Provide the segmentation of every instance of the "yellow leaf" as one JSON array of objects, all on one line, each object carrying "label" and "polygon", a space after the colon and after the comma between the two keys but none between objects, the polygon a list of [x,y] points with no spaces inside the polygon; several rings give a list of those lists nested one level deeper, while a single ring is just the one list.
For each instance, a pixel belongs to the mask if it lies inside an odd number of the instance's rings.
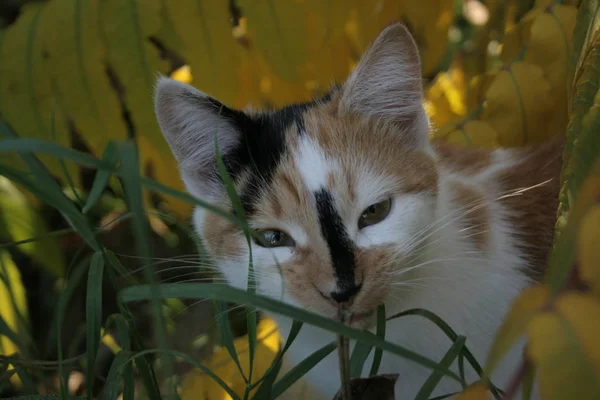
[{"label": "yellow leaf", "polygon": [[[70,146],[70,140],[61,111],[60,105],[53,96],[54,89],[47,73],[50,63],[44,49],[45,45],[44,38],[45,32],[52,20],[48,13],[48,7],[40,4],[24,7],[21,16],[16,22],[6,29],[3,35],[0,57],[0,105],[2,116],[9,122],[16,133],[22,136],[47,139],[51,138],[50,126],[53,110],[56,124],[55,142],[64,146]],[[60,163],[56,157],[48,156],[39,157],[55,175],[62,176],[62,171]],[[68,163],[71,174],[76,182],[78,175],[73,170],[72,165]],[[20,160],[15,165],[20,165]]]},{"label": "yellow leaf", "polygon": [[299,1],[291,1],[277,2],[273,1],[265,2],[258,2],[251,0],[239,0],[238,5],[243,11],[248,23],[248,33],[252,41],[268,61],[274,73],[286,81],[297,81],[300,76],[300,67],[307,59],[307,13],[306,6]]},{"label": "yellow leaf", "polygon": [[518,23],[506,31],[503,39],[501,57],[502,61],[506,64],[512,63],[520,54],[526,50],[526,46],[529,40],[531,33],[531,27],[536,17],[544,12],[544,8],[533,8],[532,10],[528,11]]},{"label": "yellow leaf", "polygon": [[475,384],[463,392],[452,398],[455,400],[487,400],[492,398],[487,387],[481,384]]},{"label": "yellow leaf", "polygon": [[549,124],[553,111],[550,86],[544,77],[541,68],[532,64],[521,62],[517,62],[499,72],[486,93],[486,99],[481,120],[488,122],[497,133],[500,144],[504,146],[514,146],[538,142],[549,137],[552,130]]},{"label": "yellow leaf", "polygon": [[[25,196],[7,179],[0,176],[0,238],[3,242],[20,241],[47,234],[48,232],[45,221],[35,207],[29,204]],[[63,276],[65,267],[62,251],[55,237],[50,237],[22,244],[18,248],[56,277]]]},{"label": "yellow leaf", "polygon": [[[265,318],[258,323],[256,349],[253,372],[253,380],[257,381],[262,377],[275,359],[280,347],[280,338],[275,321]],[[193,370],[183,381],[181,395],[181,400],[232,400],[230,396],[216,383],[198,370]],[[206,366],[223,380],[238,396],[243,397],[246,385],[236,366],[226,349],[222,348],[215,353]],[[235,348],[245,376],[249,373],[249,357],[247,336],[234,340]],[[255,388],[251,393],[255,392],[259,388]]]},{"label": "yellow leaf", "polygon": [[524,290],[518,298],[512,305],[510,310],[497,333],[493,344],[489,354],[485,369],[487,375],[491,374],[493,370],[502,359],[502,357],[510,348],[517,339],[524,334],[531,320],[547,302],[549,298],[549,287],[539,284]]},{"label": "yellow leaf", "polygon": [[432,120],[436,125],[441,126],[456,120],[466,114],[464,74],[460,68],[453,68],[447,72],[443,72],[437,75],[434,81],[426,90],[426,95],[427,103]]},{"label": "yellow leaf", "polygon": [[447,49],[448,35],[448,31],[452,22],[454,17],[453,10],[454,2],[451,0],[423,0],[419,1],[410,1],[400,2],[403,6],[402,15],[404,20],[407,21],[412,32],[419,47],[421,57],[423,74],[427,76],[435,72],[439,65]]},{"label": "yellow leaf", "polygon": [[564,132],[568,121],[567,110],[567,70],[572,52],[572,35],[576,20],[577,9],[569,6],[557,5],[536,17],[531,27],[531,35],[527,47],[524,60],[538,66],[543,70],[544,76],[550,85],[551,98],[554,102],[549,126],[553,128],[553,132],[548,132],[548,135]]},{"label": "yellow leaf", "polygon": [[43,34],[45,51],[48,59],[46,73],[54,88],[54,97],[60,100],[59,104],[62,110],[69,118],[78,132],[97,156],[101,155],[110,139],[121,140],[127,138],[127,131],[122,117],[117,92],[112,89],[105,67],[106,50],[102,42],[97,22],[99,15],[99,1],[55,0],[48,3],[44,16]]},{"label": "yellow leaf", "polygon": [[[23,335],[25,327],[23,324],[27,317],[27,309],[25,288],[22,283],[19,270],[11,258],[8,252],[0,250],[0,316],[8,326],[9,329],[17,335]],[[0,354],[8,356],[17,353],[19,350],[16,343],[3,336],[0,336]],[[20,385],[20,381],[17,375],[13,375],[11,382],[16,385]],[[8,370],[13,368],[9,365]]]},{"label": "yellow leaf", "polygon": [[483,121],[473,120],[457,127],[446,132],[442,131],[441,132],[439,137],[442,138],[449,143],[466,146],[473,146],[492,149],[499,147],[498,142],[498,135],[490,125]]},{"label": "yellow leaf", "polygon": [[529,344],[527,350],[528,356],[536,366],[537,373],[541,394],[545,400],[595,399],[600,398],[600,332],[600,302],[592,296],[579,293],[568,293],[562,295],[557,299],[554,312],[550,311],[543,312],[534,317],[528,326]]},{"label": "yellow leaf", "polygon": [[237,73],[240,62],[240,53],[243,49],[235,40],[232,34],[231,25],[227,22],[230,16],[227,2],[216,2],[208,0],[180,0],[176,1],[164,1],[165,17],[172,22],[173,28],[180,41],[180,51],[189,66],[193,80],[193,85],[227,105],[234,105],[240,93],[239,80]]},{"label": "yellow leaf", "polygon": [[578,255],[580,276],[582,280],[591,286],[596,295],[600,295],[600,264],[598,255],[600,254],[600,204],[596,204],[585,215],[580,223],[578,235]]}]

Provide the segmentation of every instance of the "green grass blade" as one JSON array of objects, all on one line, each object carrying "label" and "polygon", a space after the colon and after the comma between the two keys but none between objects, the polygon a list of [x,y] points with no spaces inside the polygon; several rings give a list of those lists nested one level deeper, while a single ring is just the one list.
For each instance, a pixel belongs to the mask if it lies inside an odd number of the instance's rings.
[{"label": "green grass blade", "polygon": [[103,193],[108,183],[114,169],[116,169],[115,163],[117,162],[118,158],[117,148],[113,142],[109,142],[103,153],[102,161],[114,167],[110,169],[99,169],[96,174],[86,202],[82,210],[83,213],[87,213],[99,199]]},{"label": "green grass blade", "polygon": [[21,381],[23,385],[22,391],[26,394],[34,395],[39,394],[36,383],[34,379],[27,370],[25,366],[15,366],[15,370]]},{"label": "green grass blade", "polygon": [[88,270],[90,263],[90,256],[86,256],[79,260],[79,255],[83,250],[83,246],[74,256],[68,268],[68,274],[65,283],[66,287],[60,294],[56,309],[50,325],[49,334],[46,341],[45,350],[45,354],[47,355],[53,352],[60,339],[60,332],[63,321],[64,312],[72,297],[76,289],[79,287],[82,280]]},{"label": "green grass blade", "polygon": [[[148,223],[144,210],[142,189],[141,186],[141,177],[139,171],[139,158],[137,149],[134,143],[130,141],[118,145],[118,151],[120,162],[120,170],[125,186],[125,190],[129,208],[132,214],[132,220],[136,246],[139,255],[145,260],[151,259],[151,251],[149,245],[149,230]],[[151,263],[143,269],[145,280],[149,283],[154,295],[151,301],[154,334],[160,347],[165,350],[167,346],[165,327],[161,304],[158,294],[157,281],[154,264]],[[173,375],[172,359],[168,358],[163,361],[165,375],[169,377]],[[168,397],[175,394],[175,390],[169,390]]]},{"label": "green grass blade", "polygon": [[[377,311],[377,325],[376,332],[377,336],[384,340],[385,340],[386,324],[385,306],[383,304],[378,306]],[[382,349],[378,347],[375,351],[371,368],[369,375],[374,376],[378,374],[378,372],[382,357]]]},{"label": "green grass blade", "polygon": [[[110,322],[114,321],[116,327],[118,340],[121,347],[124,351],[129,352],[131,351],[131,343],[129,333],[128,324],[124,316],[120,314],[114,314],[109,319]],[[123,375],[124,386],[123,393],[123,400],[134,400],[134,375],[133,362],[125,364]]]},{"label": "green grass blade", "polygon": [[317,364],[337,348],[336,342],[333,342],[326,345],[313,353],[294,367],[273,385],[272,394],[273,398],[276,398],[287,390],[291,386],[300,379]]},{"label": "green grass blade", "polygon": [[33,154],[42,154],[72,161],[83,166],[99,169],[110,169],[110,165],[101,160],[99,160],[93,156],[86,153],[68,148],[47,140],[28,138],[6,139],[0,141],[0,152],[15,152],[19,154],[24,158],[33,157]]},{"label": "green grass blade", "polygon": [[95,252],[92,257],[88,276],[86,302],[86,331],[87,353],[87,372],[86,370],[87,394],[88,398],[92,398],[93,393],[94,371],[96,357],[100,339],[100,333],[102,322],[102,294],[104,270],[104,260],[102,252]]},{"label": "green grass blade", "polygon": [[[290,317],[335,333],[382,348],[382,349],[431,369],[440,369],[437,362],[396,344],[383,340],[373,333],[352,328],[344,324],[288,304],[277,301],[262,295],[254,294],[222,284],[188,283],[179,283],[177,284],[162,284],[158,286],[158,290],[160,298],[177,298],[202,299],[206,298],[223,301],[229,301],[241,304],[249,304],[261,309]],[[125,302],[139,301],[151,299],[154,293],[148,285],[139,285],[123,289],[120,293],[121,300]],[[448,370],[443,370],[444,374],[460,382],[458,375]]]},{"label": "green grass blade", "polygon": [[168,349],[160,350],[162,349],[150,349],[148,350],[141,351],[135,354],[130,358],[131,360],[146,356],[151,354],[160,353],[165,353],[182,360],[197,368],[211,378],[229,394],[233,400],[240,400],[239,396],[220,378],[216,375],[208,368],[203,365],[185,353],[174,350]]},{"label": "green grass blade", "polygon": [[[236,192],[235,187],[223,162],[218,143],[218,135],[215,135],[215,143],[217,167],[221,178],[224,184],[236,215],[240,219],[247,242],[249,254],[247,282],[247,290],[251,293],[256,293],[256,287],[252,251],[252,244],[251,233],[242,203]],[[244,399],[246,400],[253,380],[253,370],[257,333],[257,319],[255,310],[249,310],[246,315],[248,344],[249,366],[249,371]]]},{"label": "green grass blade", "polygon": [[224,345],[238,369],[241,375],[246,382],[248,382],[247,378],[244,373],[241,365],[234,345],[234,341],[230,325],[228,310],[221,301],[214,302],[215,316],[219,329],[221,341],[221,344]]},{"label": "green grass blade", "polygon": [[351,356],[350,363],[350,378],[360,377],[364,368],[364,364],[369,355],[372,350],[373,346],[371,346],[361,342],[356,342]]},{"label": "green grass blade", "polygon": [[23,345],[20,338],[19,337],[8,325],[2,317],[1,315],[0,317],[0,336],[4,336],[14,343],[18,348],[22,348]]},{"label": "green grass blade", "polygon": [[102,394],[101,398],[107,400],[112,400],[117,399],[120,391],[120,384],[126,364],[131,364],[131,352],[121,351],[115,355],[115,357],[111,365]]},{"label": "green grass blade", "polygon": [[22,172],[4,165],[0,164],[0,175],[4,176],[15,183],[19,184],[46,203],[58,210],[69,223],[79,234],[90,247],[96,251],[100,250],[100,246],[95,236],[94,232],[83,215],[65,195],[42,164],[35,158],[24,157],[29,163],[36,179],[34,182]]},{"label": "green grass blade", "polygon": [[[161,397],[156,376],[152,367],[152,361],[148,355],[136,359],[136,364],[138,372],[150,400],[161,400]],[[138,332],[134,318],[126,305],[117,297],[117,304],[121,313],[127,322],[131,340],[132,350],[141,351],[143,348],[141,337]],[[118,291],[118,287],[114,270],[126,270],[112,252],[108,251],[105,254],[106,259],[111,267],[107,269],[109,279],[113,287]],[[127,373],[127,367],[124,372]]]},{"label": "green grass blade", "polygon": [[[466,341],[466,337],[461,335],[456,340],[440,361],[440,366],[446,369],[451,367],[451,366],[462,351]],[[423,385],[417,394],[415,400],[428,400],[444,375],[437,371],[432,371],[432,372]]]},{"label": "green grass blade", "polygon": [[282,364],[282,358],[277,358],[270,369],[270,373],[266,373],[259,381],[260,386],[252,398],[252,400],[271,400],[273,397],[272,393],[274,384],[277,376],[281,368]]},{"label": "green grass blade", "polygon": [[303,321],[294,320],[289,334],[283,347],[278,355],[274,361],[269,367],[265,373],[262,378],[252,384],[252,388],[256,387],[264,380],[273,378],[274,381],[281,365],[278,363],[284,358],[285,354],[299,333],[303,325]]},{"label": "green grass blade", "polygon": [[[411,309],[396,314],[387,318],[388,321],[410,315],[420,316],[427,319],[432,322],[445,333],[452,342],[456,341],[459,335],[444,321],[438,316],[436,314],[424,309]],[[463,347],[464,356],[478,375],[481,377],[483,376],[483,370],[482,368],[476,359],[466,346]]]}]

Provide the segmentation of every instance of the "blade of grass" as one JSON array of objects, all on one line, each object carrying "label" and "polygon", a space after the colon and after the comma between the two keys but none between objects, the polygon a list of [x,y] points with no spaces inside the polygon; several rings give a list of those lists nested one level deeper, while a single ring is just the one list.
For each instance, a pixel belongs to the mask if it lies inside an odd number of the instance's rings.
[{"label": "blade of grass", "polygon": [[[49,205],[57,209],[82,238],[95,252],[101,249],[93,231],[85,218],[75,206],[62,191],[42,164],[35,158],[30,161],[36,179],[33,181],[22,172],[4,165],[0,164],[0,174],[25,188]],[[29,159],[27,156],[23,159]]]},{"label": "blade of grass", "polygon": [[[437,371],[432,371],[432,372],[423,385],[417,394],[415,400],[428,400],[431,395],[443,377],[443,375]],[[466,341],[466,337],[461,335],[456,340],[440,361],[439,365],[445,368],[450,368],[462,350]],[[463,381],[463,385],[466,386],[466,385]]]},{"label": "blade of grass", "polygon": [[[155,373],[152,367],[152,361],[149,354],[136,358],[136,365],[147,394],[150,400],[162,400]],[[132,343],[132,350],[137,351],[142,351],[143,347],[141,337],[139,333],[134,319],[126,304],[117,296],[117,305],[121,313],[127,322]],[[113,267],[107,269],[109,279],[113,287],[118,291],[119,287],[113,269],[118,270],[125,270],[125,268],[116,257],[111,257],[112,252],[104,252],[109,265]]]},{"label": "blade of grass", "polygon": [[[382,349],[431,369],[440,369],[437,362],[396,344],[383,340],[371,332],[354,329],[344,324],[285,303],[277,301],[262,295],[254,294],[222,284],[190,283],[178,283],[176,284],[164,284],[158,285],[159,297],[164,298],[179,298],[200,299],[209,298],[214,300],[229,301],[241,304],[249,304],[261,309],[290,317],[335,333],[344,335],[377,347],[381,347]],[[123,289],[120,293],[121,300],[125,302],[148,300],[155,294],[148,285],[140,285]],[[442,369],[444,374],[460,382],[458,375],[451,371]]]},{"label": "blade of grass", "polygon": [[[148,223],[144,211],[139,170],[139,158],[137,150],[133,142],[129,141],[118,145],[118,151],[120,162],[120,170],[125,186],[125,191],[132,217],[133,228],[136,245],[139,255],[145,260],[151,259],[151,251],[149,246]],[[149,283],[154,295],[151,300],[151,304],[153,319],[153,330],[160,348],[167,349],[167,344],[165,328],[158,291],[154,264],[151,263],[143,269],[146,281]],[[168,356],[164,361],[165,371],[165,375],[169,377],[173,376],[173,368],[172,361]],[[175,396],[175,392],[174,388],[169,388],[168,397]]]},{"label": "blade of grass", "polygon": [[242,369],[235,346],[228,315],[228,311],[221,301],[214,301],[215,315],[219,329],[221,339],[221,343],[225,346],[245,382],[249,382]]},{"label": "blade of grass", "polygon": [[15,344],[18,348],[22,348],[23,344],[22,345],[21,340],[19,337],[8,325],[2,317],[1,315],[0,318],[0,336],[4,336]]},{"label": "blade of grass", "polygon": [[[129,334],[128,324],[124,316],[120,314],[113,314],[109,319],[109,323],[114,321],[116,327],[118,340],[121,347],[124,351],[129,352],[131,351],[131,344]],[[124,386],[123,393],[123,400],[134,400],[134,375],[133,362],[125,364],[123,375]]]},{"label": "blade of grass", "polygon": [[356,342],[350,359],[350,374],[351,378],[355,378],[361,376],[364,365],[373,347],[369,345],[365,344],[361,342]]},{"label": "blade of grass", "polygon": [[85,215],[96,203],[104,191],[112,174],[113,170],[117,169],[116,164],[118,159],[118,155],[116,146],[113,142],[109,142],[103,153],[102,161],[113,167],[110,169],[99,169],[96,173],[93,183],[86,202],[82,210]]},{"label": "blade of grass", "polygon": [[[385,306],[382,304],[377,307],[377,325],[376,332],[377,336],[384,340],[385,340],[386,324],[386,319]],[[378,347],[375,351],[371,368],[369,375],[372,377],[378,374],[378,372],[382,357],[382,349]]]},{"label": "blade of grass", "polygon": [[[251,233],[242,203],[237,194],[235,188],[224,163],[220,151],[218,141],[218,135],[215,133],[215,146],[217,166],[220,176],[224,184],[226,191],[231,202],[236,215],[241,221],[247,242],[249,255],[247,281],[247,291],[255,294],[256,288],[253,263]],[[247,400],[253,380],[253,371],[255,350],[257,334],[257,319],[255,310],[250,310],[246,314],[248,343],[249,369],[248,378],[246,382],[247,385],[244,396],[244,400]]]},{"label": "blade of grass", "polygon": [[300,379],[317,364],[335,350],[337,346],[336,342],[331,342],[313,353],[294,367],[274,384],[272,391],[272,398],[276,398],[282,394],[297,381]]},{"label": "blade of grass", "polygon": [[[453,342],[455,342],[459,335],[442,319],[434,313],[424,309],[411,309],[393,315],[387,318],[388,321],[410,315],[418,316],[427,319],[432,322]],[[481,377],[483,377],[483,369],[466,345],[463,348],[463,355],[477,374]],[[496,399],[500,399],[500,391],[490,382],[491,390]]]},{"label": "blade of grass", "polygon": [[114,358],[110,368],[102,394],[101,398],[107,400],[113,400],[118,398],[120,388],[120,384],[126,364],[130,364],[132,361],[130,352],[124,351],[120,351]]},{"label": "blade of grass", "polygon": [[86,332],[87,354],[87,367],[86,376],[87,396],[91,399],[93,394],[94,370],[96,357],[100,339],[100,333],[102,322],[102,294],[104,270],[104,260],[103,253],[99,251],[93,254],[88,275],[86,301]]},{"label": "blade of grass", "polygon": [[33,395],[39,394],[35,381],[28,371],[26,367],[22,366],[15,366],[16,372],[23,385],[22,391],[26,394]]},{"label": "blade of grass", "polygon": [[[53,156],[58,158],[72,161],[80,165],[93,168],[111,170],[111,165],[89,154],[68,148],[47,140],[28,138],[13,138],[0,141],[0,152],[14,152],[19,154],[24,158],[34,157],[33,154],[41,154]],[[0,121],[0,130],[3,123]]]},{"label": "blade of grass", "polygon": [[279,361],[282,361],[285,354],[299,333],[303,325],[303,321],[294,320],[291,328],[285,343],[279,354],[265,373],[262,378],[252,384],[252,388],[258,386],[264,380],[268,378],[269,380],[272,374],[273,375],[272,379],[274,380],[280,368]]},{"label": "blade of grass", "polygon": [[[67,184],[71,190],[77,201],[80,206],[84,204],[83,203],[80,197],[78,192],[75,188],[72,178],[68,170],[65,162],[63,158],[59,158],[59,161],[63,175]],[[56,138],[55,115],[54,106],[51,110],[50,121],[50,130],[51,136],[53,141],[56,142]]]},{"label": "blade of grass", "polygon": [[162,353],[167,353],[172,356],[182,360],[195,367],[215,381],[220,386],[231,396],[232,400],[240,400],[240,397],[220,378],[216,375],[211,370],[188,355],[182,352],[170,349],[150,349],[138,352],[130,356],[129,360],[132,360],[145,357],[151,354]]}]

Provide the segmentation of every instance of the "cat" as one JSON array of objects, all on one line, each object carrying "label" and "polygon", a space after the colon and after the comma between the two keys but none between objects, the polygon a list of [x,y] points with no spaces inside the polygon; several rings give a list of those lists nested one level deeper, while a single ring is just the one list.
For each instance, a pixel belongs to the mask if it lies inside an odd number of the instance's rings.
[{"label": "cat", "polygon": [[[258,292],[331,318],[346,317],[353,328],[374,329],[376,307],[384,303],[387,316],[412,308],[430,309],[467,338],[467,345],[482,364],[485,360],[495,333],[517,294],[541,278],[552,241],[556,215],[563,142],[561,135],[543,144],[515,149],[488,150],[453,146],[429,139],[432,124],[425,113],[420,58],[414,39],[402,24],[395,23],[382,30],[343,85],[333,87],[327,95],[314,101],[267,112],[236,111],[186,84],[160,76],[155,89],[155,110],[159,125],[175,157],[188,192],[200,199],[232,208],[216,164],[215,138],[253,230],[259,237],[251,244]],[[246,289],[249,251],[243,233],[232,223],[198,206],[193,215],[194,227],[229,285]],[[386,339],[439,362],[452,342],[433,324],[418,315],[388,321]],[[397,399],[412,399],[432,371],[384,351],[379,373],[399,373],[394,392]],[[293,390],[303,390],[305,399],[332,399],[339,388],[338,359],[334,352],[317,365]],[[286,356],[286,366],[295,365],[312,352],[335,339],[333,334],[305,324]],[[505,389],[521,360],[524,344],[515,346],[492,376],[494,383]],[[461,391],[459,383],[444,376],[433,395]],[[292,320],[273,314],[284,337],[289,333]],[[476,382],[478,375],[467,365],[467,381]],[[287,392],[281,398],[301,398]],[[372,354],[364,366],[367,374]]]}]

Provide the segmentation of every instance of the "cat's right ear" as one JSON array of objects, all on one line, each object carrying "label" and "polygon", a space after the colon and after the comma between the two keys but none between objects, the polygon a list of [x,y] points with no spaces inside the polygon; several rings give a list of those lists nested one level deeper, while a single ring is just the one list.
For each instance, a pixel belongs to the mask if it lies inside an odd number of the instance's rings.
[{"label": "cat's right ear", "polygon": [[179,165],[182,177],[189,192],[197,197],[207,199],[215,199],[224,192],[223,185],[219,178],[216,162],[216,154],[215,137],[217,138],[220,154],[225,155],[232,151],[241,141],[241,133],[234,120],[230,116],[239,113],[226,107],[217,101],[189,85],[164,77],[159,77],[155,89],[155,111],[159,125],[166,140]]}]

